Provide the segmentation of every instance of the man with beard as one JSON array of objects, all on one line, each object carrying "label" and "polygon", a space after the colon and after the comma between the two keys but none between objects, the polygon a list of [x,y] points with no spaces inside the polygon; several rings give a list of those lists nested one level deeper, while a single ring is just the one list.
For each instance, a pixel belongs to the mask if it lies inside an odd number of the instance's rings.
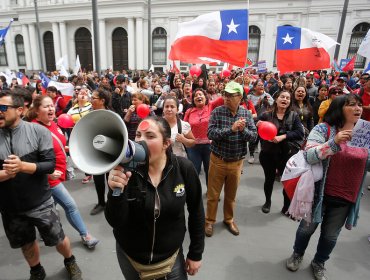
[{"label": "man with beard", "polygon": [[64,264],[71,280],[81,280],[81,272],[72,253],[69,240],[65,235],[49,189],[48,174],[53,173],[55,166],[55,157],[51,134],[46,128],[38,124],[25,122],[21,118],[23,111],[24,101],[21,95],[14,95],[9,91],[2,91],[0,95],[0,211],[6,235],[12,248],[21,248],[23,255],[30,267],[30,280],[45,279],[46,275],[44,268],[40,264],[40,251],[36,236],[36,226],[46,246],[56,246],[57,251],[64,257]]}]

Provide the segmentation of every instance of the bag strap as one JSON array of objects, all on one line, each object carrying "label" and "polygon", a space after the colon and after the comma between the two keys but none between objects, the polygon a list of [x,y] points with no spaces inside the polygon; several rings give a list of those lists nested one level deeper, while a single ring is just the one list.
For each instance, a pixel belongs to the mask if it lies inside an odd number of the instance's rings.
[{"label": "bag strap", "polygon": [[328,141],[330,136],[331,130],[330,125],[326,122],[324,122],[327,127],[327,130],[326,141]]},{"label": "bag strap", "polygon": [[57,139],[57,141],[61,148],[66,158],[66,162],[67,160],[67,155],[64,147],[60,139],[52,132],[51,131],[52,136],[56,141]]},{"label": "bag strap", "polygon": [[180,118],[177,116],[177,121],[178,133],[181,134],[182,134],[182,126]]}]

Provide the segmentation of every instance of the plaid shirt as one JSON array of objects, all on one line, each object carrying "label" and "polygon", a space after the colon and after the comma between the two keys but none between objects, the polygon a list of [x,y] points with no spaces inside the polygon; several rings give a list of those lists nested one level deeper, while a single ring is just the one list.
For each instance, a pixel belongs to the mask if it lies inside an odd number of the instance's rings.
[{"label": "plaid shirt", "polygon": [[[257,138],[257,131],[251,113],[247,110],[240,106],[235,116],[232,116],[231,111],[225,106],[220,106],[213,110],[209,123],[208,130],[208,138],[212,140],[211,151],[225,159],[238,159],[244,157],[247,153],[247,141],[254,142]],[[246,125],[243,131],[232,132],[232,126],[238,119],[243,118],[246,120]]]}]

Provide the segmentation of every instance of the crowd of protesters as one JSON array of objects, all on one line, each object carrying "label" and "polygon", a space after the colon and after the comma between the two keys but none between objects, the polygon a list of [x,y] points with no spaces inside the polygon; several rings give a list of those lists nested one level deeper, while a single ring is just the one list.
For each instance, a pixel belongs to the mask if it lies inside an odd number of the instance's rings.
[{"label": "crowd of protesters", "polygon": [[[61,204],[66,212],[68,220],[79,233],[84,244],[91,249],[99,242],[87,230],[76,204],[63,185],[63,181],[74,177],[67,178],[66,153],[65,149],[70,135],[70,129],[60,130],[54,122],[61,114],[69,114],[75,123],[94,110],[102,109],[116,112],[126,124],[129,139],[134,140],[148,129],[140,125],[143,120],[137,112],[138,105],[143,104],[150,106],[150,127],[163,133],[167,128],[170,134],[162,137],[168,139],[170,153],[185,158],[194,165],[196,173],[199,177],[203,164],[206,185],[207,207],[205,215],[201,206],[196,214],[204,220],[204,234],[210,238],[213,234],[213,226],[216,221],[217,207],[222,187],[225,191],[223,223],[232,234],[240,235],[234,216],[237,191],[245,159],[250,164],[255,164],[255,155],[259,152],[259,161],[263,169],[265,178],[264,187],[265,201],[260,209],[267,215],[270,211],[274,181],[278,181],[289,158],[301,149],[308,149],[309,160],[314,161],[322,160],[326,164],[328,156],[349,159],[350,152],[344,142],[351,138],[353,126],[359,117],[370,122],[370,74],[358,72],[339,73],[322,71],[286,74],[281,76],[274,72],[260,73],[241,69],[233,70],[226,78],[220,73],[209,71],[203,66],[200,76],[170,71],[164,73],[145,71],[113,71],[109,68],[101,75],[95,72],[82,73],[68,77],[60,76],[57,70],[48,74],[52,81],[73,83],[75,93],[68,103],[56,86],[44,88],[37,74],[31,75],[29,85],[18,85],[17,78],[7,85],[6,77],[0,77],[0,91],[22,97],[24,103],[21,118],[25,121],[32,122],[48,128],[53,136],[54,151],[57,156],[55,171],[47,176],[55,203]],[[336,189],[337,180],[326,165],[329,171],[327,180],[321,185],[330,184],[329,193],[323,193],[324,208],[329,210],[343,204],[348,211],[341,213],[342,219],[330,233],[334,230],[340,231],[353,205],[358,203],[359,186],[349,200]],[[94,181],[99,202],[92,208],[90,215],[102,213],[106,206],[106,184],[115,185],[115,178],[121,175],[110,173],[100,175],[84,174],[83,183]],[[287,269],[297,271],[309,239],[302,246],[304,223],[298,230],[293,256],[287,261]],[[319,251],[312,264],[315,280],[327,279],[324,264],[331,252],[326,249],[325,256],[321,256]],[[258,137],[257,130],[262,121],[272,122],[277,128],[277,134],[273,140],[267,141]],[[132,248],[117,240],[120,265],[125,266],[132,256],[128,254]],[[280,213],[288,217],[289,199],[284,191],[284,203]],[[200,263],[195,264],[190,261],[187,273],[194,275],[200,267]],[[350,105],[357,115],[349,120],[349,113],[344,109]],[[107,213],[113,227],[120,223],[116,213],[114,219]],[[323,136],[328,125],[333,129],[328,140]],[[326,226],[334,218],[323,211]],[[366,155],[356,150],[365,164],[361,168],[366,171]],[[123,187],[129,182],[130,175],[122,175]],[[195,261],[200,261],[202,249],[197,248]],[[160,122],[165,121],[167,125],[159,124],[154,116],[163,117]],[[331,251],[335,246],[337,235],[331,240]],[[355,179],[360,186],[363,179],[359,174]],[[320,155],[320,151],[328,147],[332,149]],[[1,118],[6,111],[5,107],[0,110]],[[201,236],[193,242],[203,243]],[[340,116],[342,120],[334,120],[334,116]],[[313,226],[309,234],[313,233],[317,225]],[[344,114],[334,112],[343,110]],[[333,134],[337,129],[339,136]],[[324,240],[328,235],[322,234]],[[57,140],[54,135],[58,132]]]}]

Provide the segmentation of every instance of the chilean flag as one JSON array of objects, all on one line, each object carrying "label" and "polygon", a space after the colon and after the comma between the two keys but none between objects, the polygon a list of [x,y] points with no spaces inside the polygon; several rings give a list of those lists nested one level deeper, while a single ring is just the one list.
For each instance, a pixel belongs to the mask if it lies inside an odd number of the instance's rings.
[{"label": "chilean flag", "polygon": [[47,87],[52,86],[56,87],[62,94],[66,102],[68,102],[73,96],[74,92],[74,88],[73,84],[69,83],[62,83],[53,81],[46,76],[43,72],[40,72],[40,76],[41,82],[43,89],[43,94],[46,94],[46,91]]},{"label": "chilean flag", "polygon": [[282,73],[298,71],[316,70],[330,68],[330,56],[328,52],[329,49],[339,43],[329,37],[321,33],[315,32],[305,28],[289,26],[278,26],[277,31],[277,68]]},{"label": "chilean flag", "polygon": [[27,76],[22,73],[23,72],[18,72],[16,75],[16,77],[22,81],[22,85],[25,86],[29,83],[30,83],[30,81]]},{"label": "chilean flag", "polygon": [[194,63],[205,63],[207,59],[223,61],[236,66],[243,67],[246,61],[248,46],[248,10],[225,10],[202,15],[189,22],[179,23],[178,30],[174,43],[172,44],[169,56],[169,60],[179,60],[183,62]]}]

